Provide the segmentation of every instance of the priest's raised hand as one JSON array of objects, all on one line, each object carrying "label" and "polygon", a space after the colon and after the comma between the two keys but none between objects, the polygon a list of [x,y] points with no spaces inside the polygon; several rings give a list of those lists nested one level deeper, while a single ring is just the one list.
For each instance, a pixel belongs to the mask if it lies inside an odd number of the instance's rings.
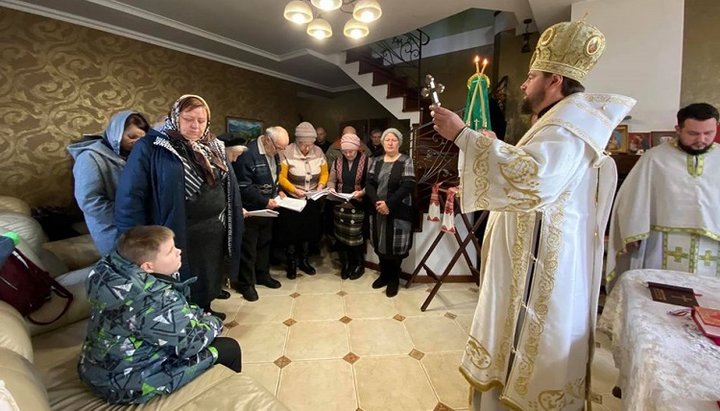
[{"label": "priest's raised hand", "polygon": [[[454,112],[443,107],[432,105],[431,108],[431,115],[433,118],[434,126],[434,130],[447,140],[454,142],[457,137],[466,126],[462,119]],[[489,130],[481,130],[480,134],[486,137],[492,138],[496,138],[495,134]]]}]

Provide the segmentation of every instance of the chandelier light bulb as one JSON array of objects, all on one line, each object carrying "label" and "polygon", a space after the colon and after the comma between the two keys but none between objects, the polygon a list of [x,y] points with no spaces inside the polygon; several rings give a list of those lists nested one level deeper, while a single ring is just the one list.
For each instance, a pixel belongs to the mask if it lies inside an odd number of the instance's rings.
[{"label": "chandelier light bulb", "polygon": [[380,18],[382,14],[382,10],[379,4],[376,0],[359,0],[355,6],[353,10],[353,17],[357,20],[361,22],[368,23],[372,22]]},{"label": "chandelier light bulb", "polygon": [[326,11],[330,11],[338,9],[342,6],[343,2],[342,0],[311,0],[312,5],[322,10]]},{"label": "chandelier light bulb", "polygon": [[349,19],[346,23],[343,30],[344,35],[351,38],[355,39],[359,39],[365,37],[369,34],[369,29],[366,23],[358,21],[354,19]]},{"label": "chandelier light bulb", "polygon": [[313,19],[313,15],[312,10],[308,4],[303,1],[299,0],[295,0],[288,3],[285,8],[283,14],[286,19],[294,23],[299,24],[305,24],[311,22]]},{"label": "chandelier light bulb", "polygon": [[321,40],[332,36],[332,29],[329,23],[325,20],[321,18],[317,18],[310,23],[307,28],[307,34],[311,36]]}]

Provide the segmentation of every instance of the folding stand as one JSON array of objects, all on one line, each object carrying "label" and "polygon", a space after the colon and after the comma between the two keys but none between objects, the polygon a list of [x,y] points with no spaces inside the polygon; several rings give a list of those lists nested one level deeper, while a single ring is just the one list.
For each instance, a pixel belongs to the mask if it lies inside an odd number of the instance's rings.
[{"label": "folding stand", "polygon": [[[421,307],[421,311],[425,311],[439,290],[448,275],[462,254],[470,270],[475,283],[479,285],[480,277],[480,272],[469,256],[466,249],[468,245],[472,242],[479,257],[481,248],[475,232],[487,218],[489,213],[488,211],[484,211],[475,223],[471,224],[466,215],[459,213],[460,205],[456,196],[454,199],[454,206],[455,214],[460,214],[462,220],[468,232],[467,236],[463,240],[456,229],[454,233],[450,233],[440,230],[434,240],[413,272],[406,284],[406,288],[411,285],[421,269],[425,269],[427,275],[435,281],[435,284],[429,295]],[[442,274],[438,276],[426,263],[445,234],[453,234],[458,244],[458,248],[450,260]],[[440,193],[447,195],[447,189],[440,188]]]}]

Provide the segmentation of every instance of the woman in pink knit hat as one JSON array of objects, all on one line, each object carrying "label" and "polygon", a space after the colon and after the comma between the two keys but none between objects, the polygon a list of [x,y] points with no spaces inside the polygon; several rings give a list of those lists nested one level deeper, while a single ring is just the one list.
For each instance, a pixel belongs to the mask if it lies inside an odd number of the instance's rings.
[{"label": "woman in pink knit hat", "polygon": [[[314,144],[317,136],[316,131],[312,124],[308,122],[302,122],[295,128],[295,141],[287,146],[281,157],[281,167],[279,179],[279,183],[284,192],[290,196],[304,199],[308,192],[325,189],[328,178],[328,166],[322,150]],[[287,277],[293,280],[297,275],[297,268],[309,275],[313,275],[317,272],[308,259],[309,249],[309,242],[318,242],[320,237],[320,206],[318,202],[308,199],[307,204],[300,213],[291,210],[281,209],[278,224],[282,235],[275,236],[286,249],[287,269]]]},{"label": "woman in pink knit hat", "polygon": [[359,151],[361,143],[357,135],[349,133],[341,137],[341,156],[335,159],[330,169],[330,176],[328,180],[328,188],[339,193],[352,194],[352,199],[334,206],[334,233],[338,243],[338,252],[342,266],[341,273],[341,279],[359,279],[364,273],[364,250],[365,240],[363,236],[363,226],[365,219],[363,199],[368,160],[366,155]]}]

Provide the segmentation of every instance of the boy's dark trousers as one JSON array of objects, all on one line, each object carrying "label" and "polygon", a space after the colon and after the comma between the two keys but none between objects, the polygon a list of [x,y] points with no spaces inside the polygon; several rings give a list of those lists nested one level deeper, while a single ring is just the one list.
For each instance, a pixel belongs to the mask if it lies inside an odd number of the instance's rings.
[{"label": "boy's dark trousers", "polygon": [[239,344],[235,339],[227,337],[216,337],[211,344],[218,352],[218,358],[217,363],[225,366],[236,372],[240,373],[242,368],[241,349]]}]

